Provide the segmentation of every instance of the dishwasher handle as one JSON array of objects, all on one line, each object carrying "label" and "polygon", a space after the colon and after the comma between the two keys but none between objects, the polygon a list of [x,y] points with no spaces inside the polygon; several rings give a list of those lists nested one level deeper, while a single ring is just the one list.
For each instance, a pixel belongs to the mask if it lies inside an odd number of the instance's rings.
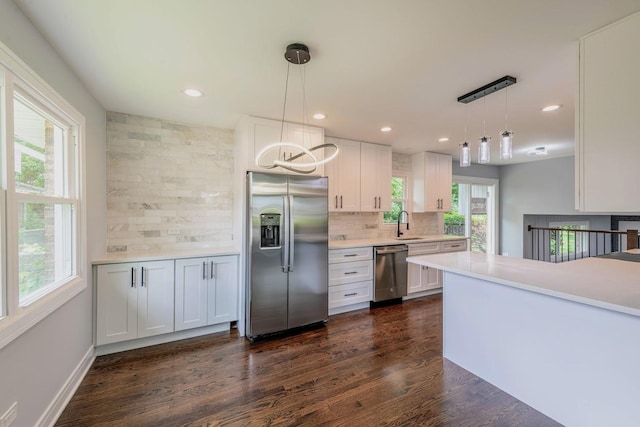
[{"label": "dishwasher handle", "polygon": [[386,249],[387,248],[381,249],[376,249],[376,255],[390,254],[403,252],[407,252],[407,248],[405,246],[404,248],[400,248]]}]

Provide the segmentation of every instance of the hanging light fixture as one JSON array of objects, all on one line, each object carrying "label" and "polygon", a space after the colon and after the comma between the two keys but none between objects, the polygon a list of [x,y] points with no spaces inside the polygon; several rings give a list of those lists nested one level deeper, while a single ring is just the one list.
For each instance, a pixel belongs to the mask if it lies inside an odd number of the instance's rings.
[{"label": "hanging light fixture", "polygon": [[505,90],[505,129],[500,135],[500,160],[507,160],[512,158],[512,150],[513,132],[508,130],[508,87]]},{"label": "hanging light fixture", "polygon": [[486,136],[486,97],[484,101],[483,128],[483,137],[479,138],[478,163],[482,164],[486,164],[490,162],[490,142],[491,138]]},{"label": "hanging light fixture", "polygon": [[[255,163],[259,168],[268,169],[272,169],[279,167],[295,172],[305,174],[313,173],[319,166],[332,160],[338,155],[339,151],[338,146],[332,143],[322,144],[308,148],[296,143],[283,141],[289,77],[291,64],[299,65],[303,65],[309,62],[311,58],[308,47],[300,43],[295,43],[287,46],[284,57],[288,61],[287,70],[280,137],[280,141],[276,142],[265,147],[256,155]],[[305,74],[302,66],[300,71],[302,90],[302,125],[305,126],[306,110]],[[329,156],[319,160],[313,153],[314,151],[328,149],[334,150]],[[278,154],[272,162],[268,163],[263,163],[267,153],[273,150],[278,150]],[[287,147],[297,151],[297,154],[291,155],[286,159],[282,159],[282,149]],[[298,161],[303,159],[308,161]]]},{"label": "hanging light fixture", "polygon": [[[471,102],[484,97],[514,84],[517,82],[516,78],[509,76],[505,76],[497,80],[459,97],[457,101],[467,104]],[[486,100],[485,98],[483,125],[483,136],[479,138],[478,163],[485,164],[490,162],[490,142],[491,138],[486,136]],[[503,159],[511,158],[512,154],[512,144],[513,132],[506,130],[501,135],[500,158]],[[505,102],[505,130],[507,124],[507,105]],[[467,148],[466,140],[461,149],[461,167],[462,165],[462,155],[466,145]],[[466,122],[465,124],[465,134],[466,132]]]},{"label": "hanging light fixture", "polygon": [[461,145],[460,152],[460,167],[469,167],[471,163],[470,155],[471,157],[470,149],[469,145],[467,141],[467,108],[465,104],[465,118],[464,137],[464,141]]}]

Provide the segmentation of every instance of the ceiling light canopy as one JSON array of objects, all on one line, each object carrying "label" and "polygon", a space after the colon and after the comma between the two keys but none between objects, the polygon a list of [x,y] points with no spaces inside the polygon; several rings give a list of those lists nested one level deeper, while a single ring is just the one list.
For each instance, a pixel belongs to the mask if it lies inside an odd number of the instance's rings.
[{"label": "ceiling light canopy", "polygon": [[562,105],[549,105],[542,108],[543,113],[544,112],[549,112],[557,110],[562,107],[560,106]]},{"label": "ceiling light canopy", "polygon": [[204,96],[204,93],[201,91],[197,89],[193,88],[187,88],[183,90],[183,92],[184,94],[190,97],[192,97],[196,98]]},{"label": "ceiling light canopy", "polygon": [[[311,58],[308,47],[301,43],[294,43],[287,46],[284,56],[288,62],[285,89],[281,128],[280,141],[275,142],[264,147],[256,156],[255,163],[257,167],[264,169],[273,169],[278,167],[298,173],[305,174],[313,173],[319,166],[334,159],[338,155],[339,150],[337,145],[332,143],[321,144],[308,148],[298,143],[283,141],[284,128],[288,88],[290,64],[301,65],[307,64]],[[302,66],[300,72],[302,88],[302,125],[305,126],[305,118],[307,110],[306,106],[305,77]],[[272,162],[263,163],[266,153],[277,150],[278,154]],[[320,159],[313,153],[319,150],[322,154],[327,149],[333,149],[330,155]],[[283,157],[282,149],[287,147],[291,148],[297,152],[296,154],[290,153],[288,158]],[[326,115],[318,113],[313,116],[316,119],[324,119]]]}]

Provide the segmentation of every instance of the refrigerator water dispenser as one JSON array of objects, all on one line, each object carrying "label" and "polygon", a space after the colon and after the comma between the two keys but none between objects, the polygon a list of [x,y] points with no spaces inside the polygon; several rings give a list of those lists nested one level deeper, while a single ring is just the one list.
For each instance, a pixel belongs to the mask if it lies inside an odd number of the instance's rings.
[{"label": "refrigerator water dispenser", "polygon": [[281,215],[276,213],[260,214],[261,230],[260,248],[269,248],[280,247],[280,225]]}]

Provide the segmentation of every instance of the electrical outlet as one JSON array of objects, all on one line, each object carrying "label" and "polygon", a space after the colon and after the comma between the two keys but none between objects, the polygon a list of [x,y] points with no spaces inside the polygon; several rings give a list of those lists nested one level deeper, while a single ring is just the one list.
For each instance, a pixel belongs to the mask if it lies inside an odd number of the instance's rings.
[{"label": "electrical outlet", "polygon": [[9,427],[13,422],[16,418],[17,414],[17,402],[14,402],[11,406],[0,418],[0,427]]}]

